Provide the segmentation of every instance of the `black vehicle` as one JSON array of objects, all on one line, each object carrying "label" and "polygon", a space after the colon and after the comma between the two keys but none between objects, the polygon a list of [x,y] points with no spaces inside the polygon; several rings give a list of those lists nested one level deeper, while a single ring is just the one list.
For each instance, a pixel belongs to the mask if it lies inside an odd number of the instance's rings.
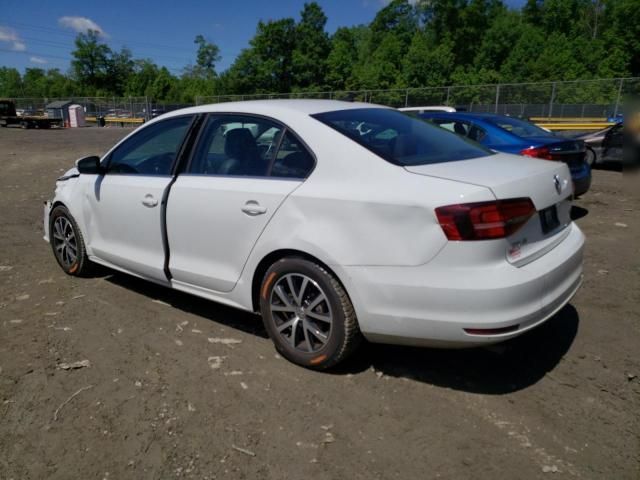
[{"label": "black vehicle", "polygon": [[33,115],[32,112],[24,111],[22,115],[18,117],[16,110],[15,103],[10,100],[0,100],[0,127],[7,127],[11,125],[15,125],[24,128],[40,128],[47,129],[53,126],[61,126],[61,120],[49,118],[45,116],[41,116]]},{"label": "black vehicle", "polygon": [[600,165],[609,162],[621,163],[623,160],[623,150],[624,128],[623,123],[620,122],[603,130],[586,134],[576,137],[577,138],[584,141],[587,147],[586,161],[592,166]]}]

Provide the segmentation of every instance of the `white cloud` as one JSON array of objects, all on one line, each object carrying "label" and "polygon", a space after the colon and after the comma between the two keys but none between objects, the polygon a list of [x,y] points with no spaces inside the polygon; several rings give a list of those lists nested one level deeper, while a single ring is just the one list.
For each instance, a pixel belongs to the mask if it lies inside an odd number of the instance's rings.
[{"label": "white cloud", "polygon": [[103,37],[108,39],[108,36],[104,30],[95,22],[87,17],[75,16],[64,16],[58,19],[59,25],[66,28],[69,28],[79,33],[85,33],[89,30],[95,31]]},{"label": "white cloud", "polygon": [[18,51],[26,51],[26,45],[20,38],[16,31],[10,28],[0,26],[0,42],[8,43],[11,50]]},{"label": "white cloud", "polygon": [[37,64],[46,64],[49,62],[45,59],[40,57],[35,56],[31,56],[30,59],[31,62]]}]

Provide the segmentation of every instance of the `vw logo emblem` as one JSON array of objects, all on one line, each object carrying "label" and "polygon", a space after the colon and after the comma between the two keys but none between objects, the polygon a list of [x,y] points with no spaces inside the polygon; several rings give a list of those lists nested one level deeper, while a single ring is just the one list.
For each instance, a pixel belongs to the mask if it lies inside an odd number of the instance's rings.
[{"label": "vw logo emblem", "polygon": [[554,175],[553,179],[556,191],[559,195],[561,194],[562,190],[562,184],[559,175],[555,174],[557,175]]}]

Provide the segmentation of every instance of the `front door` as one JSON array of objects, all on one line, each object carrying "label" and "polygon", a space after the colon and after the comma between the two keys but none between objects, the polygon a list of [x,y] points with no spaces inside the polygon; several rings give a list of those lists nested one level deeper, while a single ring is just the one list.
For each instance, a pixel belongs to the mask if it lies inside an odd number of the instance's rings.
[{"label": "front door", "polygon": [[121,144],[108,156],[106,174],[94,177],[91,185],[87,185],[86,196],[89,205],[86,211],[87,239],[94,256],[126,271],[162,282],[168,281],[164,272],[165,251],[163,235],[162,214],[164,197],[172,178],[172,170],[192,121],[192,116],[182,116],[165,120],[143,128]]},{"label": "front door", "polygon": [[167,206],[167,228],[170,253],[169,267],[174,283],[219,292],[228,292],[233,289],[258,238],[282,202],[309,174],[314,164],[313,158],[298,139],[281,125],[268,119],[243,115],[211,115],[204,126],[187,171],[179,175],[171,189]]}]

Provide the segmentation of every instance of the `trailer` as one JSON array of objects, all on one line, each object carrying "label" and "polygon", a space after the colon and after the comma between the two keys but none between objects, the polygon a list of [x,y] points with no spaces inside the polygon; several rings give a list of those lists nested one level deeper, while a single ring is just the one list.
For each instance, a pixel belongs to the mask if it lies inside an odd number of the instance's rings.
[{"label": "trailer", "polygon": [[18,116],[16,110],[15,103],[10,100],[0,100],[0,127],[6,127],[14,125],[19,126],[26,129],[33,128],[47,129],[53,126],[62,126],[62,120],[57,118],[50,118],[46,116],[28,115]]}]

